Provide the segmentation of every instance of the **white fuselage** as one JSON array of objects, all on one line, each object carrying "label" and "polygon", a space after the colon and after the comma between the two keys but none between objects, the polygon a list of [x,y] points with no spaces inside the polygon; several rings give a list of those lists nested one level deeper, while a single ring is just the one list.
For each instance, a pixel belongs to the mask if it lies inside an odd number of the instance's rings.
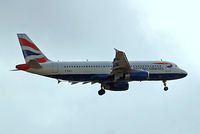
[{"label": "white fuselage", "polygon": [[[33,73],[45,76],[51,77],[58,79],[68,80],[67,75],[70,75],[70,77],[73,77],[73,75],[95,75],[100,74],[105,75],[105,74],[109,75],[112,70],[112,66],[113,66],[112,62],[106,61],[94,61],[90,62],[86,61],[88,62],[51,62],[41,63],[42,68],[40,69],[29,69],[26,71]],[[165,80],[177,79],[186,73],[185,71],[177,67],[177,65],[173,63],[168,62],[154,61],[135,61],[133,62],[129,62],[132,69],[139,69],[143,70],[148,71],[150,76],[148,80],[160,80],[167,79]],[[87,82],[87,79],[83,80]],[[162,64],[164,63],[169,63],[167,64]],[[56,76],[57,77],[52,77],[54,76]],[[79,81],[79,79],[76,80]]]}]

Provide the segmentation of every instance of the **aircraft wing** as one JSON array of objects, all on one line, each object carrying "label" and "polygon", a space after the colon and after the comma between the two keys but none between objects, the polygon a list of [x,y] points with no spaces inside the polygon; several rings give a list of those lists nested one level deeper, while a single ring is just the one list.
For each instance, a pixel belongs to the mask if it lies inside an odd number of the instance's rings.
[{"label": "aircraft wing", "polygon": [[131,67],[129,63],[125,53],[116,49],[115,48],[116,52],[116,55],[113,61],[113,68],[111,74],[111,75],[119,73],[125,73],[130,71],[131,69]]},{"label": "aircraft wing", "polygon": [[130,72],[131,71],[131,67],[125,53],[116,49],[115,48],[116,54],[116,55],[113,61],[113,67],[110,75],[114,76],[115,77],[115,81],[116,80],[121,77],[126,73]]}]

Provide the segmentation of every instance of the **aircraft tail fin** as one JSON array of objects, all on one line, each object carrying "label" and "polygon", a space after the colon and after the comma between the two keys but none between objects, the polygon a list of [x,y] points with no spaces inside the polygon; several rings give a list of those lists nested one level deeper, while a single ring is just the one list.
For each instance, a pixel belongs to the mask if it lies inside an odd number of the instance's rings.
[{"label": "aircraft tail fin", "polygon": [[31,62],[29,61],[34,60],[38,62],[39,63],[44,63],[48,61],[50,61],[40,50],[32,41],[26,34],[17,34],[19,41],[26,63]]}]

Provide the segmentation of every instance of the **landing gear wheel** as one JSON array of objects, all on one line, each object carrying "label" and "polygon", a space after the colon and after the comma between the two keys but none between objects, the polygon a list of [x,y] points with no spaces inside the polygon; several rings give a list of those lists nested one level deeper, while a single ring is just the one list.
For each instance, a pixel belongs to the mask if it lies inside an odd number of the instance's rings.
[{"label": "landing gear wheel", "polygon": [[164,91],[167,91],[168,89],[168,87],[164,87]]},{"label": "landing gear wheel", "polygon": [[164,87],[164,91],[167,91],[168,89],[167,85],[166,80],[163,80]]},{"label": "landing gear wheel", "polygon": [[105,95],[105,90],[104,89],[100,89],[98,92],[98,93],[101,97],[104,93]]}]

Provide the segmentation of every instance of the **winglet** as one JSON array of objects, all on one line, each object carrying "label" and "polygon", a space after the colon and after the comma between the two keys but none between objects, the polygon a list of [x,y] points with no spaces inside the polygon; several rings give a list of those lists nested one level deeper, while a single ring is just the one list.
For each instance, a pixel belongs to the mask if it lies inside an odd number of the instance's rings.
[{"label": "winglet", "polygon": [[114,49],[117,53],[119,50],[115,48]]}]

